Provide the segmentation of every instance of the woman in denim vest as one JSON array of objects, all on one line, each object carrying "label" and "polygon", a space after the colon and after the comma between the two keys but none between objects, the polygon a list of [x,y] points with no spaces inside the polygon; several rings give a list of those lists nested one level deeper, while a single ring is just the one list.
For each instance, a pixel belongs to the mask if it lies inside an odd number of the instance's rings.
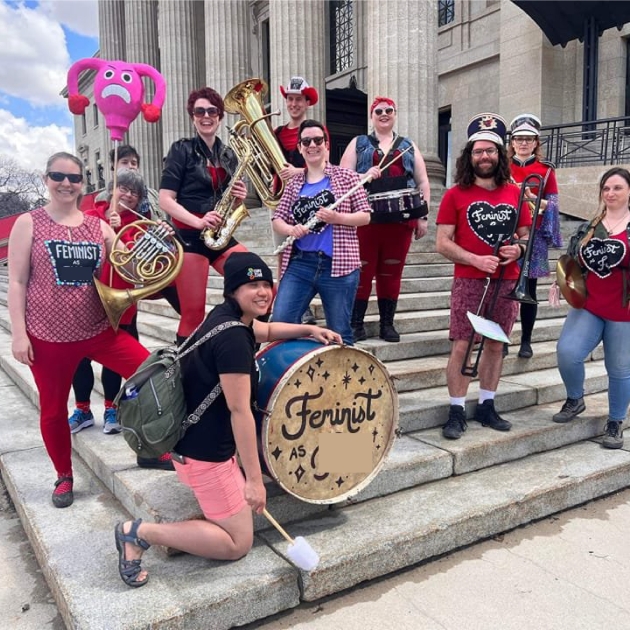
[{"label": "woman in denim vest", "polygon": [[[430,189],[424,161],[418,148],[414,142],[397,134],[394,130],[396,119],[396,105],[392,99],[377,96],[371,105],[370,112],[373,129],[371,134],[356,137],[351,141],[342,157],[340,166],[371,175],[374,181],[369,186],[369,193],[377,196],[372,198],[372,218],[370,224],[358,228],[362,269],[352,315],[354,341],[366,340],[367,336],[364,326],[364,318],[372,288],[372,282],[376,277],[376,290],[380,320],[380,338],[390,342],[399,342],[400,336],[393,325],[406,257],[413,237],[419,239],[427,233],[427,210],[430,199]],[[396,161],[383,171],[379,168],[397,157]],[[403,201],[408,203],[404,211],[397,210]]]}]

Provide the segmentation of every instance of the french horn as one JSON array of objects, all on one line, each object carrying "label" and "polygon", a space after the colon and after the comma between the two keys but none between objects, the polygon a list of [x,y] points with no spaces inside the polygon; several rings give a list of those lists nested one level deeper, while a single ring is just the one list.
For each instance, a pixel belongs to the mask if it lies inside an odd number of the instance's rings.
[{"label": "french horn", "polygon": [[[166,225],[148,220],[139,220],[125,226],[117,233],[109,257],[110,263],[118,275],[135,287],[123,289],[112,288],[95,277],[94,284],[109,321],[114,329],[118,329],[123,314],[128,308],[142,299],[153,295],[172,283],[179,273],[183,263],[183,249],[180,243],[170,232]],[[133,239],[122,244],[120,238],[131,229],[136,230]]]}]

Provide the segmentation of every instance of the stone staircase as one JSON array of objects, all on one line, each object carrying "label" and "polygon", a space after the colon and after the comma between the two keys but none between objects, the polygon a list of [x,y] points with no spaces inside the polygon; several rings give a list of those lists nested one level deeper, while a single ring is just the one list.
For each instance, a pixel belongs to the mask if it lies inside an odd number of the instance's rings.
[{"label": "stone staircase", "polygon": [[[4,401],[0,429],[0,470],[68,628],[129,629],[154,628],[198,628],[218,630],[251,623],[309,600],[315,600],[630,485],[630,455],[627,450],[607,451],[597,445],[607,415],[607,380],[600,349],[596,350],[586,367],[587,411],[567,426],[550,422],[566,394],[556,367],[555,346],[567,308],[551,309],[546,300],[546,282],[539,287],[540,305],[532,360],[517,359],[515,347],[506,359],[496,402],[497,409],[514,424],[510,433],[498,433],[472,422],[460,441],[444,441],[439,428],[445,422],[448,404],[445,371],[448,354],[448,305],[452,266],[434,252],[432,236],[414,245],[408,259],[396,323],[402,342],[390,345],[375,338],[378,318],[371,302],[366,322],[370,339],[360,345],[383,361],[395,380],[400,402],[400,432],[383,469],[371,484],[347,502],[333,506],[305,503],[286,494],[271,480],[267,483],[269,511],[295,536],[303,535],[322,557],[318,568],[307,575],[287,561],[285,541],[260,517],[255,518],[256,540],[252,553],[237,563],[215,562],[158,549],[147,552],[144,564],[151,574],[151,584],[138,592],[125,586],[118,577],[113,525],[130,515],[158,522],[202,517],[190,492],[179,484],[174,473],[139,469],[123,438],[101,433],[102,389],[98,379],[93,404],[98,426],[74,435],[75,504],[67,510],[56,510],[49,501],[54,473],[42,445],[37,422],[37,396],[30,370],[13,360],[10,350],[10,326],[6,304],[7,274],[0,276],[0,395]],[[150,349],[172,341],[177,324],[175,314],[164,302],[141,303],[138,327],[143,341]],[[238,239],[265,257],[273,268],[267,213],[260,210],[239,228]],[[222,279],[212,274],[208,284],[208,305],[220,302]],[[468,416],[474,411],[477,387],[475,382],[470,388]],[[518,323],[511,338],[518,344],[520,329]],[[315,301],[315,316],[322,317],[321,305]]]}]

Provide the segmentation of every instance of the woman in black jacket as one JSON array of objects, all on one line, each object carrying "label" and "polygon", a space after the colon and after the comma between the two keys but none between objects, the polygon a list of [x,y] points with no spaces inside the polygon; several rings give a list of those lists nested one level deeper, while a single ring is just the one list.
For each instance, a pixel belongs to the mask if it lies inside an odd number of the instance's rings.
[{"label": "woman in black jacket", "polygon": [[[187,104],[187,110],[195,127],[196,137],[176,141],[171,147],[165,161],[159,192],[160,207],[171,216],[184,242],[184,264],[176,282],[181,306],[181,317],[177,333],[178,344],[182,342],[203,321],[205,313],[206,287],[210,265],[222,275],[224,264],[229,255],[236,251],[248,251],[232,237],[220,250],[210,250],[202,239],[202,231],[207,228],[218,228],[225,219],[214,210],[230,185],[232,177],[237,167],[237,159],[233,151],[216,136],[217,131],[224,114],[224,105],[221,97],[213,88],[205,87],[190,93]],[[247,191],[245,184],[239,180],[231,186],[231,203],[239,204],[245,199]]]}]

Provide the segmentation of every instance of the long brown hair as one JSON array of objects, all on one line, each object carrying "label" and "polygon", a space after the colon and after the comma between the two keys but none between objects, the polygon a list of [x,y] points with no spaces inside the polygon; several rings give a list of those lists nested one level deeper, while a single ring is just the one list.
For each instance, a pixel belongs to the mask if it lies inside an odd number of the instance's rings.
[{"label": "long brown hair", "polygon": [[[473,167],[472,160],[472,152],[475,142],[468,142],[460,155],[457,159],[454,180],[456,184],[468,189],[474,184],[476,177]],[[511,175],[505,146],[494,143],[498,150],[498,168],[494,180],[496,186],[501,186],[506,184],[511,181]]]},{"label": "long brown hair", "polygon": [[[592,237],[597,226],[602,222],[606,215],[607,209],[602,199],[603,189],[607,181],[613,176],[619,176],[625,180],[630,188],[630,173],[627,169],[620,167],[613,167],[604,173],[601,178],[599,184],[599,199],[600,205],[598,215],[592,220],[587,233],[580,243],[580,247],[588,243]],[[629,198],[628,205],[630,209],[630,200]]]}]

